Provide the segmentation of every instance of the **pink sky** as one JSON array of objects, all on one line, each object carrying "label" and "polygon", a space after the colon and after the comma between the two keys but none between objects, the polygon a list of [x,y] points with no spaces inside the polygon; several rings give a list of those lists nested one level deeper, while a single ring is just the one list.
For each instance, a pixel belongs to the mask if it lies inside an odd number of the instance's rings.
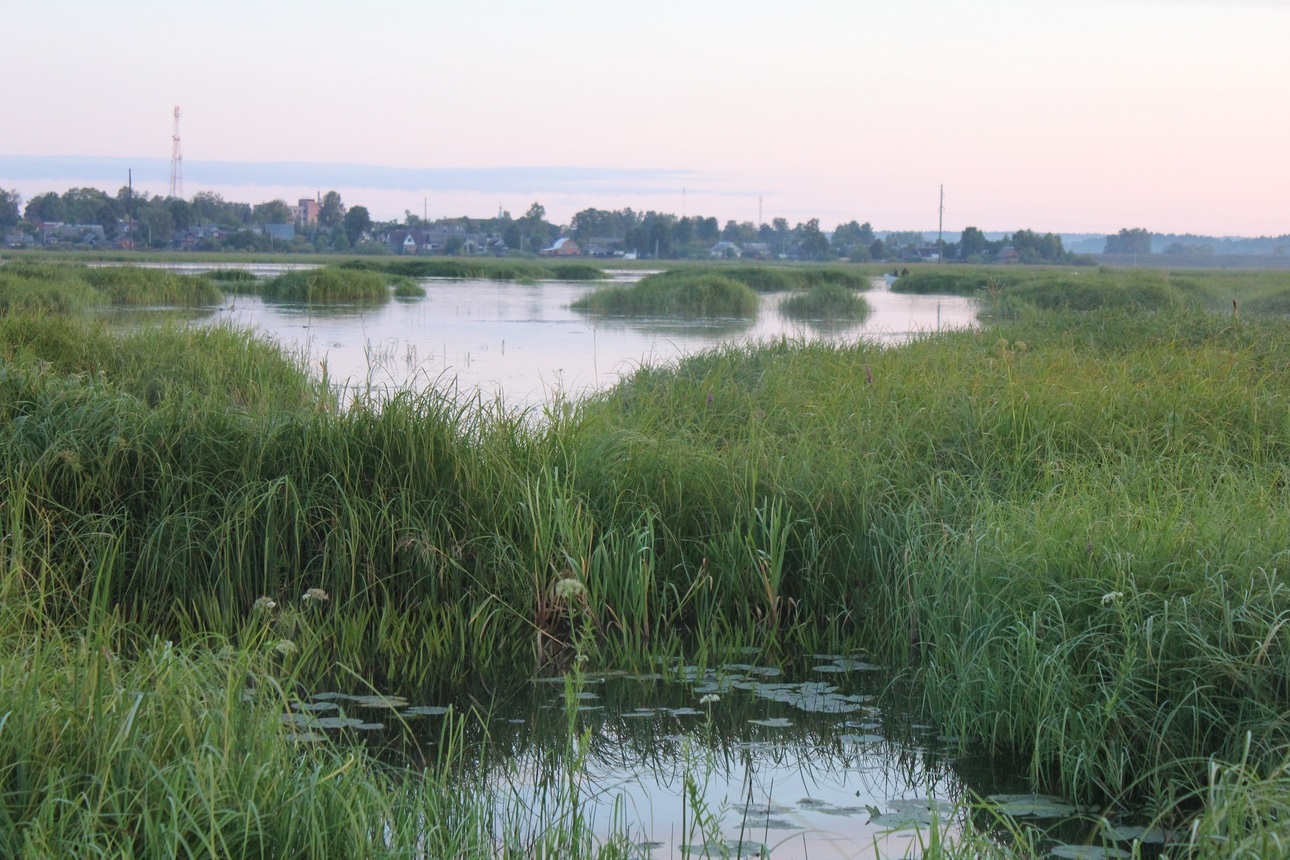
[{"label": "pink sky", "polygon": [[[1129,226],[1220,235],[1290,234],[1290,50],[1290,3],[1279,0],[1016,0],[868,2],[574,2],[477,4],[392,0],[377,7],[336,0],[199,0],[181,4],[128,0],[107,4],[47,0],[9,6],[4,13],[10,84],[0,90],[0,166],[6,156],[96,156],[168,159],[173,105],[181,104],[183,153],[194,174],[201,162],[300,162],[420,168],[566,167],[674,171],[697,179],[692,188],[656,186],[617,193],[519,182],[512,188],[439,190],[414,187],[376,190],[325,182],[383,219],[426,209],[432,215],[520,213],[536,198],[557,221],[584,207],[655,209],[741,220],[772,219],[870,220],[877,229],[935,229],[938,186],[946,185],[945,229],[1106,232]],[[247,202],[315,193],[314,187],[261,185],[212,188]],[[19,180],[0,167],[0,185],[29,195],[80,179],[74,176]],[[167,176],[136,175],[137,185],[164,194]]]}]

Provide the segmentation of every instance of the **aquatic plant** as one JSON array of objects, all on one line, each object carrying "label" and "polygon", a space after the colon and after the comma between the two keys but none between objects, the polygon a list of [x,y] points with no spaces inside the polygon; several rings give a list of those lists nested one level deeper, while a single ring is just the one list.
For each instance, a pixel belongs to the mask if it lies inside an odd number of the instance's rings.
[{"label": "aquatic plant", "polygon": [[375,272],[337,266],[329,266],[324,268],[289,271],[266,282],[261,286],[260,295],[268,301],[305,302],[382,302],[390,299],[390,292],[383,277]]},{"label": "aquatic plant", "polygon": [[570,305],[571,309],[592,314],[671,316],[687,318],[706,317],[742,317],[755,316],[758,308],[758,296],[746,285],[721,275],[701,271],[685,270],[647,276],[630,287],[606,287],[587,294]]},{"label": "aquatic plant", "polygon": [[812,288],[807,293],[790,296],[782,300],[779,306],[780,312],[786,316],[797,319],[822,320],[862,320],[870,314],[870,307],[863,297],[855,294],[851,289],[835,284],[823,284]]}]

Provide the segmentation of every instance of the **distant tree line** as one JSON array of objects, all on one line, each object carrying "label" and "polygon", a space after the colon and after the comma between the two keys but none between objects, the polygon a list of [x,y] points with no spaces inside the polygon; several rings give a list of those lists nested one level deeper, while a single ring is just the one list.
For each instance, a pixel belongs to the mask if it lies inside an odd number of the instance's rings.
[{"label": "distant tree line", "polygon": [[[389,252],[383,238],[400,229],[438,229],[466,235],[482,233],[499,238],[507,251],[535,255],[563,236],[573,238],[585,251],[601,243],[616,252],[669,259],[706,258],[723,251],[717,243],[730,243],[726,253],[761,257],[862,262],[940,258],[949,261],[977,262],[1066,263],[1083,261],[1063,247],[1060,235],[1023,229],[993,240],[977,227],[966,227],[955,241],[932,242],[920,231],[894,231],[880,237],[869,222],[845,221],[826,234],[816,217],[792,226],[782,216],[761,224],[653,211],[583,209],[565,226],[548,221],[544,207],[536,201],[518,218],[503,210],[494,218],[442,218],[431,221],[406,211],[402,220],[375,222],[364,205],[347,206],[334,189],[318,198],[316,223],[297,222],[291,206],[281,199],[253,204],[225,200],[216,192],[202,191],[187,199],[148,194],[121,187],[114,196],[96,188],[80,187],[37,195],[25,203],[16,191],[0,189],[0,231],[34,233],[36,224],[61,223],[100,226],[109,241],[127,237],[137,246],[159,249],[179,247],[210,250]],[[1106,237],[1105,254],[1127,255],[1163,254],[1194,256],[1216,253],[1287,253],[1290,237],[1246,239],[1159,235],[1142,228],[1126,228]],[[265,225],[289,225],[296,229],[290,239],[275,238]],[[460,250],[464,239],[449,237],[446,253]]]}]

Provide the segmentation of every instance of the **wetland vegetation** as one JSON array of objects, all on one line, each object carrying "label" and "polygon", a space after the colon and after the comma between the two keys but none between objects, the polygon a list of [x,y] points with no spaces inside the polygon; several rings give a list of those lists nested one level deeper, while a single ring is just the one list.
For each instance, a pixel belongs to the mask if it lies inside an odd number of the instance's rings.
[{"label": "wetland vegetation", "polygon": [[[0,852],[9,857],[115,855],[630,856],[629,841],[594,837],[579,801],[578,755],[586,736],[573,706],[547,806],[507,818],[470,793],[469,715],[450,720],[413,778],[355,742],[303,743],[282,721],[306,691],[339,687],[385,693],[516,672],[592,672],[679,658],[707,667],[750,648],[760,660],[790,667],[816,652],[857,655],[890,668],[942,734],[964,748],[1021,760],[1034,787],[1108,809],[1138,804],[1179,839],[1178,853],[1194,857],[1267,856],[1290,837],[1282,810],[1290,796],[1290,598],[1285,581],[1290,529],[1290,326],[1247,309],[1279,306],[1290,280],[1270,273],[992,272],[981,329],[929,335],[899,347],[783,342],[722,347],[667,366],[644,366],[611,391],[529,415],[427,389],[341,402],[297,360],[250,332],[155,325],[117,331],[81,310],[97,301],[141,301],[151,277],[10,264],[0,267],[0,642]],[[1011,851],[974,830],[938,847],[977,856]],[[718,268],[687,280],[749,288]],[[1078,282],[1091,298],[1058,302]]]}]

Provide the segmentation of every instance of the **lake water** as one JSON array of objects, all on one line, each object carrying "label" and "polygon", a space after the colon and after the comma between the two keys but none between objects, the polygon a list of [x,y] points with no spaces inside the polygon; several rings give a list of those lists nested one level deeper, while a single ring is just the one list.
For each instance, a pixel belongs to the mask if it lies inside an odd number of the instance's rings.
[{"label": "lake water", "polygon": [[501,819],[496,838],[522,850],[577,814],[601,837],[626,829],[641,858],[768,857],[785,860],[922,856],[935,817],[942,835],[953,839],[968,828],[1002,838],[1001,820],[1018,829],[1035,828],[1055,857],[1127,857],[1133,838],[1145,836],[1148,857],[1163,836],[1050,796],[1031,794],[1021,767],[966,753],[934,726],[916,718],[904,697],[888,688],[889,673],[852,655],[817,655],[791,673],[774,666],[730,662],[708,670],[667,660],[651,671],[515,680],[408,701],[395,696],[320,694],[298,704],[283,720],[304,738],[317,740],[349,729],[368,739],[376,748],[424,759],[440,744],[445,720],[460,717],[471,760],[462,788],[491,797]]},{"label": "lake water", "polygon": [[[594,319],[570,310],[569,304],[600,284],[550,281],[530,285],[482,280],[424,280],[425,299],[395,300],[380,306],[292,306],[241,296],[207,318],[252,327],[272,335],[288,349],[306,355],[311,367],[350,392],[455,385],[465,394],[479,392],[485,400],[499,399],[514,408],[539,407],[561,397],[572,399],[610,386],[642,365],[668,362],[723,342],[786,338],[852,342],[862,337],[895,344],[922,333],[974,325],[975,301],[955,296],[914,296],[891,293],[885,280],[879,278],[865,296],[874,311],[864,323],[839,327],[788,320],[777,311],[784,294],[764,294],[756,320]],[[642,272],[618,274],[618,281],[637,280]]]}]

